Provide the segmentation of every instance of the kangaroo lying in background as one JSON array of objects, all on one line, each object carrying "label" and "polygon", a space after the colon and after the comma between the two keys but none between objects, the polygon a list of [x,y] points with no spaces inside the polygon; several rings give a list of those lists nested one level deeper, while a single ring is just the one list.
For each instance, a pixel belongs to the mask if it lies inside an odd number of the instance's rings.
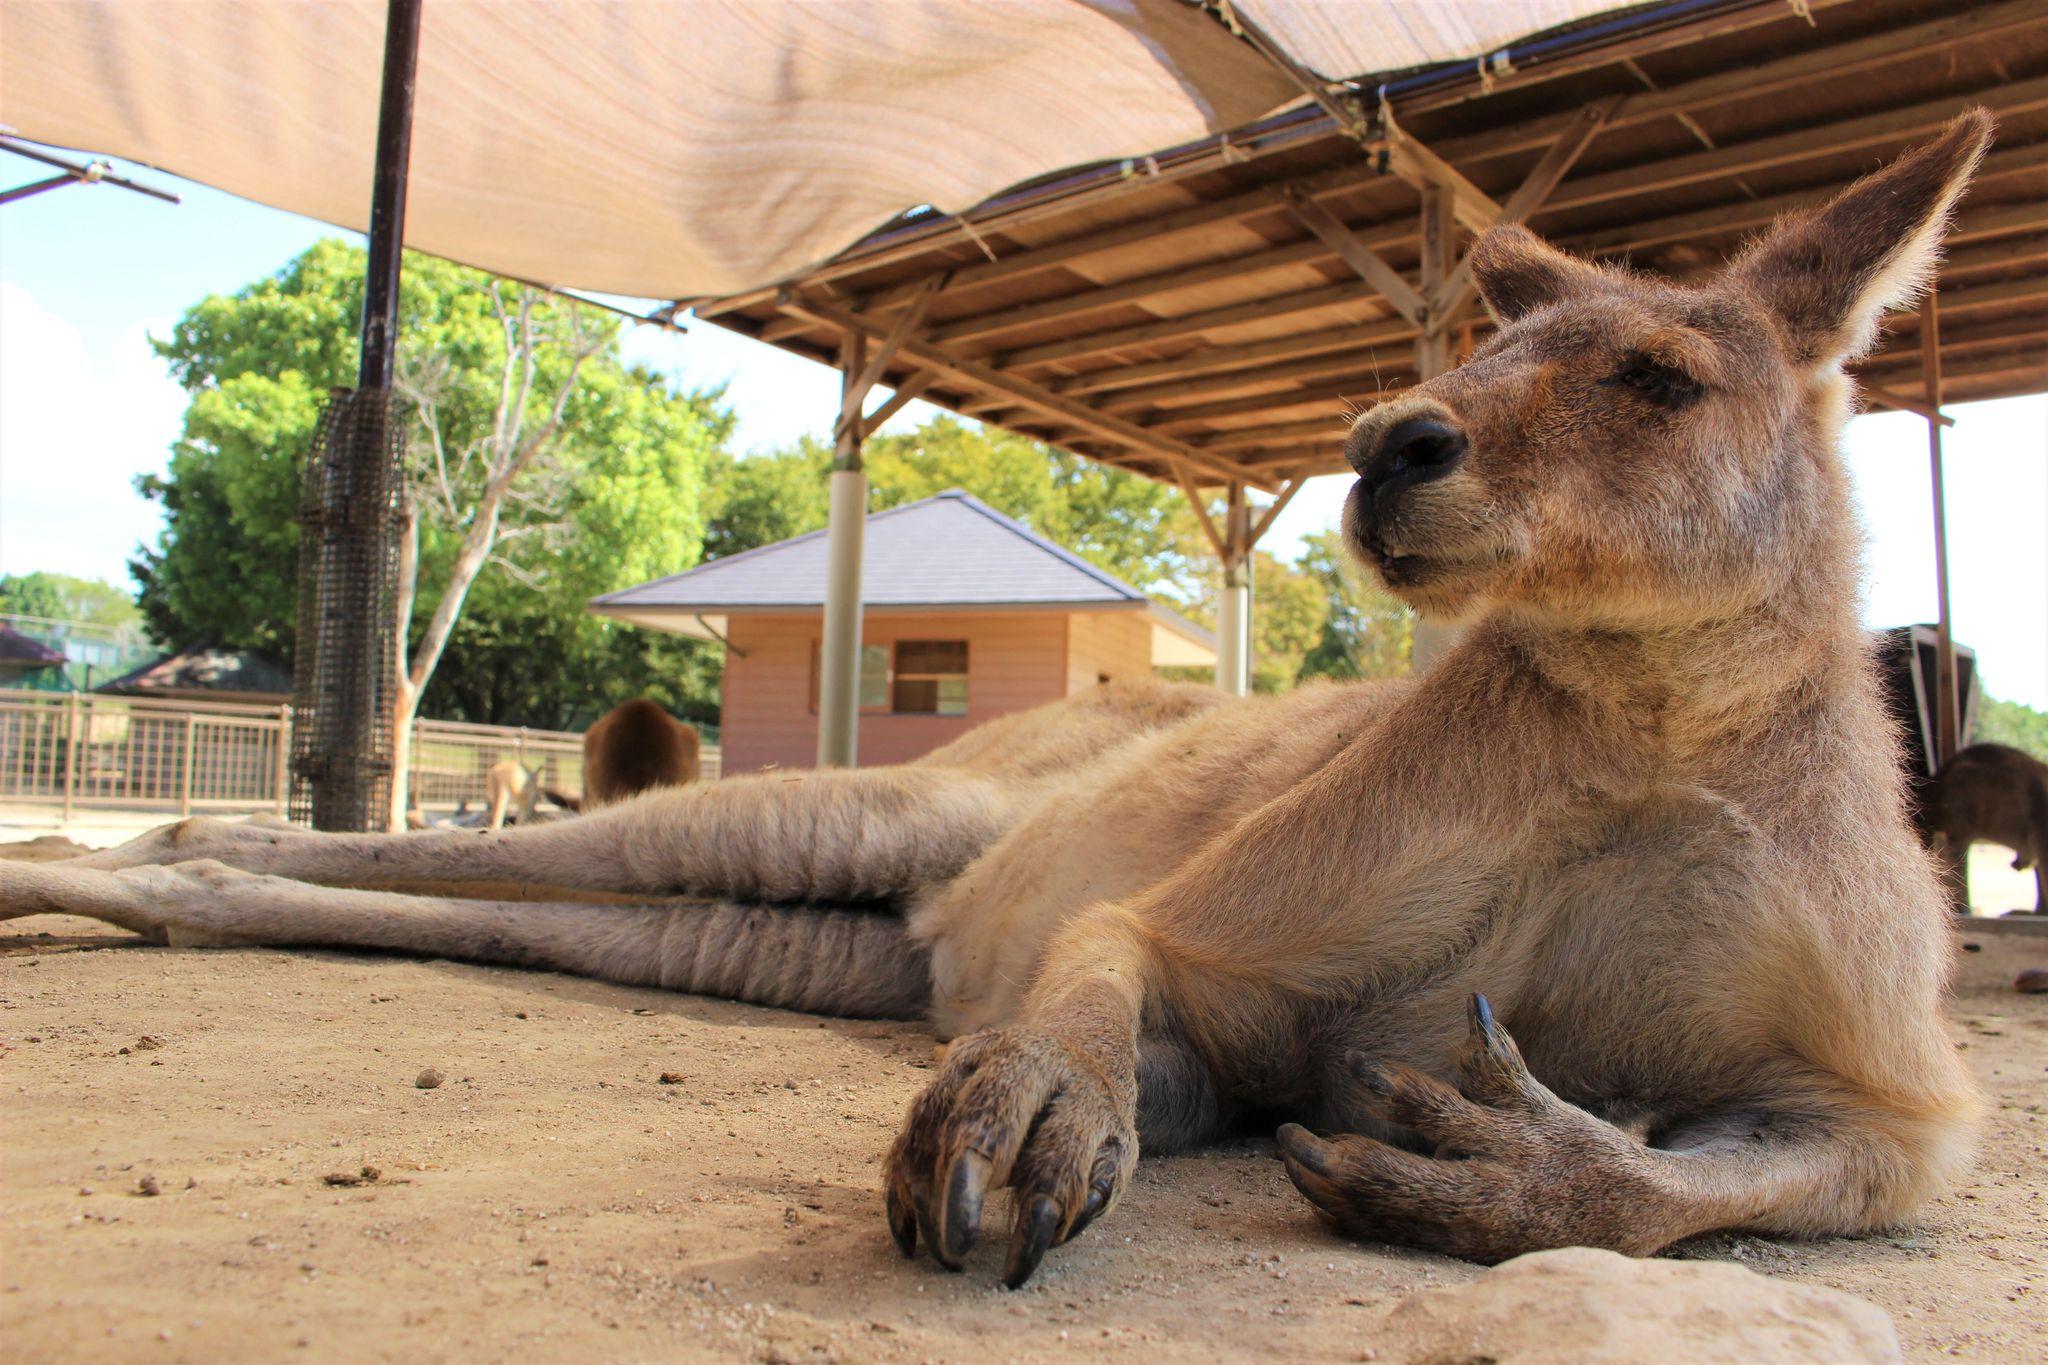
[{"label": "kangaroo lying in background", "polygon": [[[1836,443],[1852,397],[1841,368],[1929,275],[1947,217],[1992,134],[1981,111],[1814,213],[1785,221],[1711,282],[1687,288],[1577,261],[1512,226],[1485,234],[1470,267],[1501,328],[1465,365],[1357,418],[1345,535],[1390,588],[1424,611],[1470,622],[1461,642],[1426,676],[1237,702],[1163,683],[1120,684],[988,724],[919,762],[895,768],[764,774],[650,794],[569,822],[497,834],[327,835],[192,820],[71,863],[0,865],[0,914],[85,913],[173,943],[359,945],[544,967],[827,1012],[929,1017],[954,1043],[886,1160],[886,1220],[902,1249],[961,1266],[996,1188],[1016,1196],[1004,1281],[1013,1285],[1117,1202],[1139,1153],[1199,1143],[1242,1114],[1292,1112],[1277,1141],[1293,1182],[1341,1230],[1487,1260],[1573,1243],[1645,1254],[1709,1228],[1834,1235],[1891,1223],[1937,1192],[1965,1157],[1978,1100],[1940,1019],[1951,942],[1940,887],[1905,815],[1895,747],[1856,614],[1858,538]],[[396,894],[396,889],[481,881],[565,888],[551,904]]]},{"label": "kangaroo lying in background", "polygon": [[1944,834],[1958,861],[1973,841],[1989,841],[2014,850],[2014,870],[2034,869],[2037,886],[2036,914],[2048,914],[2048,765],[2020,750],[1986,742],[1960,749],[1930,784],[1920,817],[1924,835]]}]

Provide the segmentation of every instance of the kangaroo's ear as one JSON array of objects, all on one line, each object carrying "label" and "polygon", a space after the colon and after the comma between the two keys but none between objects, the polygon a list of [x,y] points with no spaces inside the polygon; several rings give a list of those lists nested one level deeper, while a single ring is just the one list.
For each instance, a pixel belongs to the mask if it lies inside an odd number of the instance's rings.
[{"label": "kangaroo's ear", "polygon": [[1600,277],[1597,268],[1559,251],[1520,225],[1506,225],[1490,228],[1476,240],[1468,255],[1473,280],[1494,317],[1505,326],[1529,312],[1558,301]]},{"label": "kangaroo's ear", "polygon": [[1914,302],[1933,276],[1949,215],[1993,137],[1993,119],[1980,107],[1955,118],[1935,141],[1907,153],[1889,166],[1855,183],[1818,211],[1785,217],[1731,267],[1731,278],[1782,320],[1798,357],[1815,366],[1833,365],[1862,354],[1874,339],[1878,321],[1886,310]]}]

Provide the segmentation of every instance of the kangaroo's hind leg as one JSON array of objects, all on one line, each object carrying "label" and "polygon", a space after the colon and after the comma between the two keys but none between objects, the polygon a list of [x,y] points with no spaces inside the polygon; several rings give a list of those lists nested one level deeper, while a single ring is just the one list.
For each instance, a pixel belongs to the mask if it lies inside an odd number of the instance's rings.
[{"label": "kangaroo's hind leg", "polygon": [[899,916],[822,907],[783,908],[700,901],[546,903],[421,897],[392,892],[327,887],[241,871],[210,860],[103,871],[71,863],[0,863],[0,920],[41,913],[79,914],[130,929],[156,941],[184,947],[287,946],[356,947],[567,972],[625,984],[658,987],[825,1014],[886,1018],[918,1018],[930,1000],[925,949],[907,939]]},{"label": "kangaroo's hind leg", "polygon": [[979,774],[939,768],[904,767],[753,775],[651,793],[576,819],[489,833],[426,831],[389,835],[316,834],[287,828],[201,819],[169,824],[124,845],[73,860],[73,866],[105,870],[209,859],[240,869],[328,885],[423,888],[546,887],[652,895],[702,895],[754,901],[844,903],[898,898],[957,873],[1013,822],[1018,800],[999,780]]}]

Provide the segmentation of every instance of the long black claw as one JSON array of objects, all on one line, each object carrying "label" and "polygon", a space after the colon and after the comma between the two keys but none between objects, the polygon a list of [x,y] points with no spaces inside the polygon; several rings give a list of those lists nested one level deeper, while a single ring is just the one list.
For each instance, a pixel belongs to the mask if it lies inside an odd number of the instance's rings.
[{"label": "long black claw", "polygon": [[1491,1049],[1495,1044],[1495,1034],[1496,1026],[1493,1011],[1487,998],[1481,993],[1475,992],[1471,998],[1471,1024],[1474,1033]]},{"label": "long black claw", "polygon": [[890,1231],[895,1244],[906,1258],[914,1257],[918,1234],[916,1213],[908,1196],[892,1180],[885,1192],[885,1204]]},{"label": "long black claw", "polygon": [[992,1168],[988,1160],[975,1152],[965,1152],[957,1159],[952,1171],[943,1206],[944,1261],[952,1266],[963,1262],[977,1239],[985,1191]]},{"label": "long black claw", "polygon": [[1020,1220],[1005,1268],[1003,1282],[1008,1289],[1020,1288],[1036,1270],[1057,1234],[1061,1219],[1059,1205],[1050,1197],[1040,1193],[1032,1198],[1029,1208]]},{"label": "long black claw", "polygon": [[1112,1190],[1111,1184],[1105,1180],[1091,1185],[1082,1210],[1076,1217],[1062,1240],[1062,1244],[1072,1241],[1083,1233],[1108,1204]]},{"label": "long black claw", "polygon": [[945,1246],[940,1238],[931,1213],[928,1198],[914,1198],[913,1208],[915,1220],[919,1234],[936,1259],[949,1270],[957,1271],[962,1268],[957,1261],[948,1261]]},{"label": "long black claw", "polygon": [[1291,1160],[1317,1175],[1327,1176],[1330,1170],[1328,1145],[1300,1124],[1286,1123],[1278,1129],[1275,1136],[1276,1145],[1283,1158]]}]

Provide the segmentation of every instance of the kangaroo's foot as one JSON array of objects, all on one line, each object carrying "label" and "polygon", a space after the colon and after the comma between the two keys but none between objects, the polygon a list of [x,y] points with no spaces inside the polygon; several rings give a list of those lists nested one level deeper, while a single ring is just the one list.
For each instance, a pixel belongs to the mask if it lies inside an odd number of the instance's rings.
[{"label": "kangaroo's foot", "polygon": [[1100,1074],[1059,1039],[1041,1030],[1023,1027],[977,1033],[952,1045],[938,1077],[915,1103],[887,1161],[886,1205],[891,1231],[906,1256],[914,1255],[919,1236],[947,1269],[959,1270],[978,1235],[985,1197],[992,1187],[1015,1190],[1016,1215],[1003,1280],[1012,1289],[1026,1282],[1050,1247],[1075,1237],[1114,1202],[1127,1181],[1138,1151],[1134,1119]]},{"label": "kangaroo's foot", "polygon": [[1386,1118],[1437,1145],[1437,1156],[1424,1156],[1354,1134],[1325,1140],[1292,1123],[1278,1132],[1279,1151],[1291,1180],[1329,1222],[1350,1235],[1373,1240],[1413,1244],[1487,1263],[1534,1250],[1582,1243],[1643,1255],[1672,1240],[1659,1218],[1640,1215],[1660,1200],[1640,1144],[1622,1130],[1560,1099],[1530,1074],[1510,1036],[1497,1024],[1483,996],[1475,996],[1456,1089],[1410,1068],[1357,1065],[1358,1073]]}]

